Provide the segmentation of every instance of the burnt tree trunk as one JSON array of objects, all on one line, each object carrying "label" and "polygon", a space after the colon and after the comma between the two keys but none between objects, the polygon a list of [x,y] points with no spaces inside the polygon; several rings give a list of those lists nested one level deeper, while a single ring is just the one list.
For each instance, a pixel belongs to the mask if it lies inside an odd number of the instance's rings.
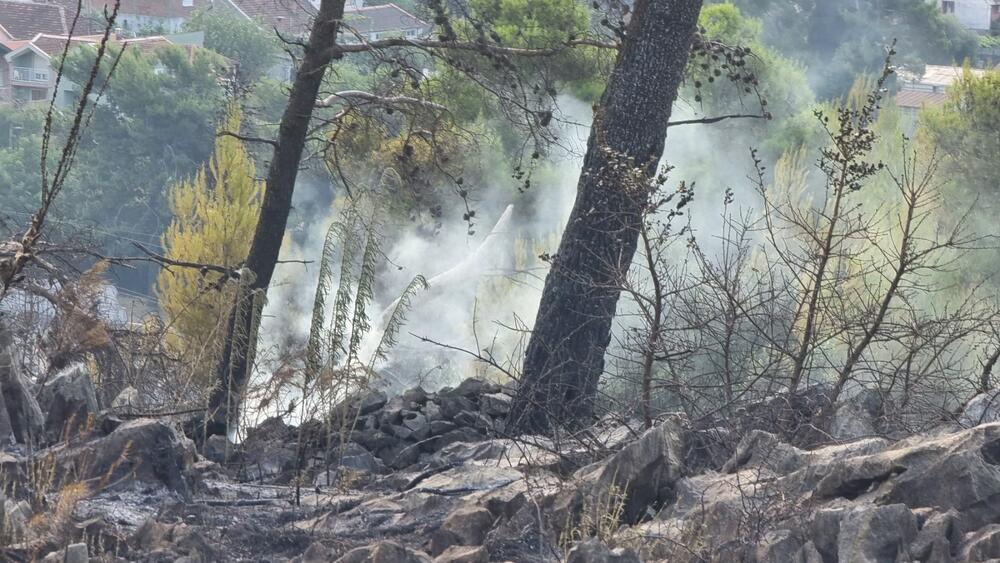
[{"label": "burnt tree trunk", "polygon": [[[332,59],[338,28],[343,15],[345,0],[323,0],[304,48],[304,54],[290,93],[288,104],[282,117],[266,181],[266,189],[258,222],[246,264],[255,277],[249,287],[253,290],[266,291],[273,275],[292,205],[292,196],[314,108],[326,70]],[[215,375],[215,386],[209,399],[208,433],[224,433],[239,410],[239,403],[248,375],[248,359],[250,346],[256,339],[253,307],[234,307],[230,320],[224,347]]]},{"label": "burnt tree trunk", "polygon": [[614,70],[594,118],[575,203],[545,285],[524,363],[523,376],[510,418],[516,432],[550,432],[563,425],[573,426],[590,421],[619,296],[621,283],[636,250],[644,206],[648,204],[648,191],[630,180],[636,174],[624,168],[638,169],[648,179],[654,175],[663,152],[669,118],[688,60],[703,0],[637,0]]}]

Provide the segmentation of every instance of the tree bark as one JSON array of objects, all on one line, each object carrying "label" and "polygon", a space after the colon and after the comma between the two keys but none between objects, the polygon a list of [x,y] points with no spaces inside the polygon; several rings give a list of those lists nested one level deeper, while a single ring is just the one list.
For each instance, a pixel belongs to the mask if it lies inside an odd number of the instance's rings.
[{"label": "tree bark", "polygon": [[[288,104],[280,122],[278,135],[268,172],[262,208],[246,264],[255,277],[249,286],[251,290],[266,291],[274,273],[292,204],[292,197],[312,115],[326,70],[333,57],[338,28],[343,15],[345,0],[323,0],[304,49],[304,54],[290,93]],[[249,375],[248,359],[250,346],[256,339],[254,332],[254,307],[237,307],[232,312],[223,351],[216,369],[216,383],[209,400],[208,433],[224,433],[237,413],[241,396]]]},{"label": "tree bark", "polygon": [[562,426],[576,426],[592,419],[594,403],[620,292],[620,282],[630,265],[638,243],[643,210],[648,201],[649,192],[624,180],[623,164],[640,169],[646,178],[652,178],[663,154],[669,118],[688,60],[702,0],[638,0],[613,72],[594,119],[578,187],[577,198],[547,279],[524,363],[523,375],[510,418],[514,432],[550,432]]}]

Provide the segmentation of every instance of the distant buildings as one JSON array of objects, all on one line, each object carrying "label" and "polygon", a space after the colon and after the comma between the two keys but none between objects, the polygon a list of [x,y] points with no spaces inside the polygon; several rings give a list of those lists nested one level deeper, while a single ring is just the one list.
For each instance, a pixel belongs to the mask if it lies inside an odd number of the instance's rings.
[{"label": "distant buildings", "polygon": [[987,32],[991,30],[991,26],[1000,20],[1000,0],[938,0],[943,13],[954,15],[961,25],[971,30],[979,32]]},{"label": "distant buildings", "polygon": [[[926,65],[924,72],[920,75],[904,71],[899,71],[899,79],[901,83],[901,88],[895,99],[896,104],[901,110],[905,119],[912,125],[916,122],[919,111],[927,107],[932,107],[944,104],[948,97],[947,92],[951,85],[961,78],[965,69],[961,67],[949,66]],[[979,69],[968,69],[975,76],[982,76],[986,71]]]},{"label": "distant buildings", "polygon": [[432,29],[432,25],[392,3],[370,6],[365,5],[364,0],[350,0],[345,7],[344,24],[345,28],[340,35],[340,40],[346,43],[359,43],[363,41],[372,41],[391,38],[407,38],[414,39],[427,37]]}]

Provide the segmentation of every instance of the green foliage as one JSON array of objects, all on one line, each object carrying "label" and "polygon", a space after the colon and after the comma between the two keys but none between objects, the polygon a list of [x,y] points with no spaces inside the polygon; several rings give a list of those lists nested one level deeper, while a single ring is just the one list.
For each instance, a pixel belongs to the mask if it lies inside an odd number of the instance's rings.
[{"label": "green foliage", "polygon": [[991,205],[1000,195],[1000,166],[997,162],[997,156],[1000,152],[1000,137],[997,133],[1000,129],[1000,72],[991,71],[979,78],[968,71],[950,88],[948,102],[941,107],[928,109],[921,114],[921,122],[923,130],[939,151],[948,157],[946,164],[948,170],[964,193],[982,199],[984,203]]},{"label": "green foliage", "polygon": [[[258,219],[265,184],[257,178],[257,170],[241,141],[231,136],[222,135],[217,138],[213,158],[193,178],[173,185],[169,190],[170,203],[173,219],[162,239],[167,258],[179,261],[237,267],[245,261]],[[221,275],[192,268],[174,268],[161,271],[156,289],[160,305],[175,332],[180,338],[179,347],[194,355],[196,364],[208,367],[215,358],[216,346],[224,332],[220,330],[234,297],[233,290]],[[220,130],[239,133],[243,115],[235,105]]]},{"label": "green foliage", "polygon": [[238,18],[222,10],[203,9],[196,12],[184,25],[185,31],[199,31],[205,34],[204,46],[238,63],[238,78],[245,84],[252,84],[261,78],[276,62],[280,52],[277,38],[273,32],[265,31],[265,28],[243,18]]},{"label": "green foliage", "polygon": [[[763,45],[761,38],[762,25],[759,20],[744,16],[738,8],[731,4],[713,4],[703,8],[699,21],[706,38],[751,49],[752,55],[747,61],[747,67],[758,80],[757,91],[768,104],[766,108],[779,122],[791,118],[813,106],[815,102],[803,66]],[[747,94],[720,79],[715,82],[712,88],[702,89],[702,109],[706,115],[713,115],[760,112],[759,103],[755,96]],[[696,75],[695,80],[705,80]],[[764,130],[756,134],[765,134]]]},{"label": "green foliage", "polygon": [[25,223],[29,213],[34,212],[38,205],[41,182],[40,165],[41,137],[40,133],[44,116],[42,108],[33,106],[23,110],[10,107],[0,107],[0,211],[0,218],[8,218],[19,224]]},{"label": "green foliage", "polygon": [[[214,141],[214,124],[225,106],[224,93],[218,79],[223,72],[224,60],[208,50],[197,49],[192,53],[181,47],[163,47],[147,54],[128,47],[123,54],[101,104],[96,107],[78,158],[72,181],[68,183],[61,206],[72,210],[74,220],[101,224],[105,230],[117,229],[158,234],[169,216],[164,187],[193,175],[212,153]],[[89,47],[80,47],[70,53],[66,62],[66,79],[81,84],[91,66],[95,51]]]},{"label": "green foliage", "polygon": [[884,49],[894,39],[898,40],[899,64],[918,64],[923,63],[950,64],[973,56],[977,43],[976,35],[961,27],[953,17],[942,14],[936,3],[917,0],[731,0],[749,15],[763,20],[763,42],[786,56],[799,60],[808,66],[814,89],[819,97],[825,99],[838,98],[845,93],[858,75],[877,71],[884,56]]}]

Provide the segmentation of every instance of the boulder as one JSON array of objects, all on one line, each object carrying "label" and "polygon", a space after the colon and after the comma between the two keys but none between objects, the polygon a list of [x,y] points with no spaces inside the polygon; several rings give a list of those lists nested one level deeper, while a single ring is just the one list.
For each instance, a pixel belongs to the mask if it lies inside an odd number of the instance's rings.
[{"label": "boulder", "polygon": [[479,412],[467,411],[462,411],[453,417],[454,423],[462,427],[471,428],[484,432],[487,432],[493,428],[493,421],[487,416]]},{"label": "boulder", "polygon": [[958,421],[963,427],[971,427],[983,424],[996,422],[1000,421],[1000,388],[976,395],[965,406],[962,412],[959,416]]},{"label": "boulder", "polygon": [[97,438],[78,444],[64,444],[46,450],[42,455],[57,468],[54,477],[56,483],[62,482],[67,478],[93,482],[101,487],[120,488],[139,484],[164,487],[185,497],[190,495],[189,471],[196,458],[195,445],[173,426],[160,420],[140,419],[123,424],[109,435]]},{"label": "boulder", "polygon": [[203,448],[203,454],[205,458],[213,462],[221,464],[231,461],[234,456],[235,445],[225,436],[219,435],[211,435],[205,442]]},{"label": "boulder", "polygon": [[506,417],[510,410],[512,399],[509,395],[502,393],[493,393],[491,394],[485,394],[480,397],[480,410],[485,414],[492,417]]},{"label": "boulder", "polygon": [[860,506],[846,513],[840,524],[838,539],[838,561],[842,563],[879,563],[887,561],[910,560],[909,547],[917,535],[917,525],[915,516],[906,505],[895,504],[886,506]]},{"label": "boulder", "polygon": [[88,563],[90,560],[87,544],[83,543],[76,543],[68,546],[60,553],[57,560],[61,563]]},{"label": "boulder", "polygon": [[426,554],[403,546],[393,541],[383,541],[378,543],[353,549],[337,560],[336,563],[429,563],[433,560]]},{"label": "boulder", "polygon": [[22,372],[13,347],[13,338],[9,330],[0,324],[0,404],[0,442],[6,443],[12,435],[15,441],[24,444],[42,435],[45,419],[42,411],[31,390],[31,385]]},{"label": "boulder", "polygon": [[476,410],[476,406],[469,398],[459,395],[451,394],[445,395],[443,394],[439,396],[438,404],[441,416],[445,419],[452,419],[462,412],[471,412]]},{"label": "boulder", "polygon": [[143,560],[156,561],[164,560],[169,561],[193,561],[217,561],[222,560],[218,551],[196,528],[183,523],[169,524],[150,519],[141,524],[129,540],[129,546],[143,556]]},{"label": "boulder", "polygon": [[684,430],[674,422],[668,421],[646,431],[639,439],[633,442],[604,462],[581,469],[577,476],[592,485],[583,493],[593,500],[607,502],[616,496],[621,496],[623,503],[622,518],[625,523],[635,523],[650,510],[654,512],[660,508],[664,502],[673,498],[674,484],[686,473],[683,462],[684,442]]},{"label": "boulder", "polygon": [[467,546],[478,546],[482,545],[494,522],[494,516],[487,508],[475,506],[468,506],[459,508],[451,513],[431,538],[431,555],[440,555],[448,548],[456,545]]},{"label": "boulder", "polygon": [[877,433],[883,408],[881,396],[874,390],[861,389],[852,396],[842,400],[836,407],[828,423],[828,433],[834,439],[844,441],[871,436]]},{"label": "boulder", "polygon": [[963,561],[992,561],[1000,558],[1000,524],[991,524],[975,532],[969,534],[964,538],[964,542],[960,551],[960,559]]},{"label": "boulder", "polygon": [[141,408],[140,395],[137,389],[131,386],[127,386],[116,396],[111,405],[113,411],[118,414],[132,414],[136,412]]},{"label": "boulder", "polygon": [[27,530],[28,523],[31,519],[33,515],[30,504],[26,501],[15,502],[11,499],[6,499],[2,506],[3,510],[3,532],[10,536],[10,538],[16,541],[23,539]]},{"label": "boulder", "polygon": [[401,396],[404,402],[408,405],[416,405],[421,406],[427,403],[428,399],[428,394],[422,387],[418,386],[403,392]]},{"label": "boulder", "polygon": [[371,473],[380,473],[386,468],[371,452],[359,444],[352,442],[347,442],[337,447],[331,448],[328,460],[331,464],[358,471],[363,471]]},{"label": "boulder", "polygon": [[481,546],[451,546],[433,560],[436,563],[488,563],[489,559],[489,554],[485,548]]},{"label": "boulder", "polygon": [[416,441],[420,441],[426,439],[430,433],[430,426],[425,416],[419,412],[411,411],[404,411],[402,418],[402,425],[411,431],[411,438]]},{"label": "boulder", "polygon": [[486,394],[498,393],[501,389],[499,385],[491,382],[476,378],[469,378],[460,383],[450,394],[471,398],[479,397]]},{"label": "boulder", "polygon": [[45,423],[45,431],[51,441],[73,438],[88,428],[90,418],[98,412],[99,406],[89,371],[83,363],[75,363],[65,368],[49,379],[39,391],[37,397],[40,406],[46,414]]},{"label": "boulder", "polygon": [[633,550],[621,548],[613,549],[596,539],[592,538],[579,543],[572,548],[567,556],[566,563],[642,563],[637,555]]},{"label": "boulder", "polygon": [[379,391],[371,391],[356,394],[348,398],[336,406],[332,412],[332,416],[341,421],[352,420],[357,417],[370,414],[383,408],[387,403],[388,399],[386,393]]}]

